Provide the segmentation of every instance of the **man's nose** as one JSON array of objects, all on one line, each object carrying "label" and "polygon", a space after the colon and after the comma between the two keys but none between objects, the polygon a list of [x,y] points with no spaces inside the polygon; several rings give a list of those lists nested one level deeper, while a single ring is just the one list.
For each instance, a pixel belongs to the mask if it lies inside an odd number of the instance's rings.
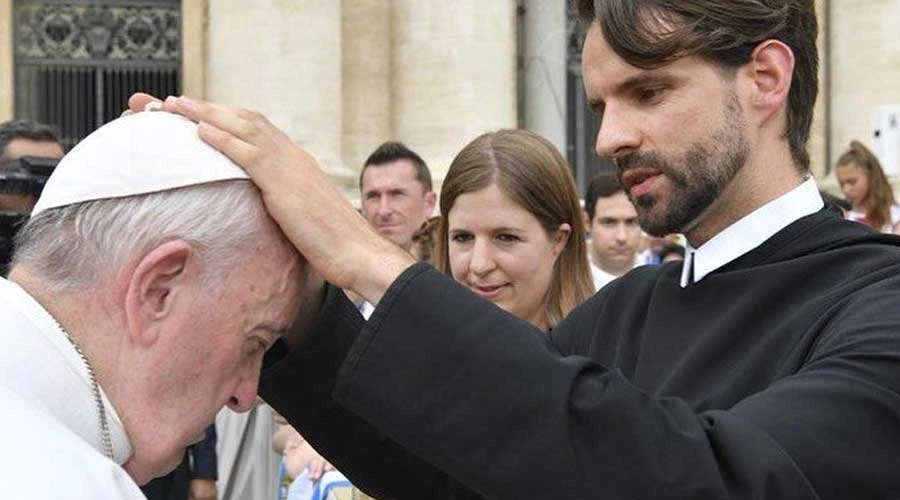
[{"label": "man's nose", "polygon": [[628,231],[629,229],[626,223],[618,223],[616,226],[616,239],[621,242],[627,241],[628,236]]},{"label": "man's nose", "polygon": [[624,111],[614,104],[610,103],[605,107],[601,120],[600,128],[597,135],[595,149],[598,155],[613,159],[623,156],[637,149],[639,142],[639,134],[636,128],[631,125],[631,120]]},{"label": "man's nose", "polygon": [[386,196],[379,197],[378,206],[378,213],[383,215],[385,214],[389,214],[393,209],[390,199]]}]

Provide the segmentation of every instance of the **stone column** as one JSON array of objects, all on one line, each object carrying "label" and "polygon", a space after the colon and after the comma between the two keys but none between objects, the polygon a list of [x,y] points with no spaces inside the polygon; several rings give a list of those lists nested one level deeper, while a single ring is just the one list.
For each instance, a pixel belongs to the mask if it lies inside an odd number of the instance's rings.
[{"label": "stone column", "polygon": [[12,4],[11,0],[0,0],[0,122],[12,119],[14,111],[13,77],[14,71],[12,21]]},{"label": "stone column", "polygon": [[524,127],[542,135],[550,140],[564,156],[567,148],[566,134],[566,73],[567,27],[566,2],[549,2],[545,0],[525,0],[524,25],[525,29],[524,44],[524,73],[525,88],[524,97]]},{"label": "stone column", "polygon": [[832,157],[827,160],[832,164],[848,148],[851,140],[859,140],[871,148],[873,136],[873,113],[879,105],[900,105],[900,37],[897,30],[897,20],[900,15],[900,0],[831,0],[831,61],[832,120],[830,137]]},{"label": "stone column", "polygon": [[516,69],[515,2],[511,0],[457,0],[446,2],[424,2],[416,0],[393,0],[393,81],[393,130],[397,138],[405,142],[424,157],[438,181],[443,178],[451,160],[466,143],[485,131],[516,126]]},{"label": "stone column", "polygon": [[206,48],[208,36],[207,30],[208,24],[208,0],[181,0],[182,28],[182,91],[185,95],[205,98],[205,80],[207,65],[207,53]]},{"label": "stone column", "polygon": [[346,166],[358,175],[366,158],[382,142],[392,139],[391,120],[391,9],[389,0],[342,0],[342,49],[343,53],[342,70],[343,100],[343,158]]},{"label": "stone column", "polygon": [[341,44],[341,3],[333,0],[300,0],[296,1],[262,0],[251,2],[236,0],[217,0],[209,3],[208,68],[206,78],[206,95],[210,100],[260,110],[275,124],[287,132],[294,141],[315,153],[323,166],[336,181],[346,184],[354,175],[344,167],[341,152],[342,125]]}]

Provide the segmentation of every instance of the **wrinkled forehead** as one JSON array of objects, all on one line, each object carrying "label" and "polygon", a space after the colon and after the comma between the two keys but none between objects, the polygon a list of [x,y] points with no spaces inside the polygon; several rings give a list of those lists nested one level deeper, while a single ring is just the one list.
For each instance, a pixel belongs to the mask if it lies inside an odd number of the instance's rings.
[{"label": "wrinkled forehead", "polygon": [[250,304],[251,320],[281,324],[291,322],[302,300],[302,291],[310,270],[307,262],[297,250],[277,228],[269,227],[253,242],[241,250],[243,258],[239,268],[234,270],[224,285],[243,290],[239,294]]}]

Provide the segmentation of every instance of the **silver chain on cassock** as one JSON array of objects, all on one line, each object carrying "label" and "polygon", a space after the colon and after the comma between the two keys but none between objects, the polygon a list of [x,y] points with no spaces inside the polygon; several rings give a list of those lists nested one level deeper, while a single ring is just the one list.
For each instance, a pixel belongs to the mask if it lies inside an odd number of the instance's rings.
[{"label": "silver chain on cassock", "polygon": [[89,376],[91,384],[91,388],[98,415],[98,432],[104,453],[110,460],[114,460],[111,436],[106,415],[105,406],[103,402],[96,376],[92,366],[85,355],[79,343],[60,325],[58,325],[61,330],[77,352],[85,366]]}]

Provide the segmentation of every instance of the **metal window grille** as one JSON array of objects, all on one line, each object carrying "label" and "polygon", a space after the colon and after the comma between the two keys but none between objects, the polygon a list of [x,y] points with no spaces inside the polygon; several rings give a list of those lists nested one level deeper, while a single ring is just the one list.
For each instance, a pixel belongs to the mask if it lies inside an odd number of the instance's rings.
[{"label": "metal window grille", "polygon": [[130,95],[139,90],[162,96],[181,94],[181,17],[179,0],[106,1],[102,0],[37,1],[33,0],[17,0],[14,4],[15,114],[17,118],[27,118],[57,126],[60,130],[66,147],[73,145],[100,126],[120,115]]},{"label": "metal window grille", "polygon": [[592,113],[587,101],[582,78],[582,69],[581,52],[586,34],[570,9],[568,19],[568,32],[566,89],[567,101],[567,154],[579,191],[583,194],[591,178],[599,172],[614,171],[615,167],[612,162],[597,155],[594,148],[600,125],[599,118]]}]

